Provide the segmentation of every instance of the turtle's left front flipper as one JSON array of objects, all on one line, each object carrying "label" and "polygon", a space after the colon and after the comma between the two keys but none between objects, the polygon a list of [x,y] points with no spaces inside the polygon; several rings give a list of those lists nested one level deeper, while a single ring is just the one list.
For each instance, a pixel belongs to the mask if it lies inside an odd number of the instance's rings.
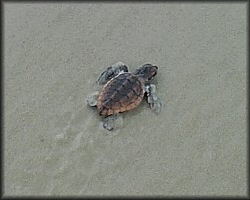
[{"label": "turtle's left front flipper", "polygon": [[114,77],[120,73],[124,72],[128,72],[128,68],[123,62],[119,62],[112,65],[112,66],[107,68],[100,76],[97,80],[97,81],[99,85],[103,85],[113,78]]},{"label": "turtle's left front flipper", "polygon": [[160,113],[162,105],[162,104],[159,98],[156,94],[155,92],[156,88],[157,87],[153,84],[148,84],[146,85],[145,86],[145,91],[147,94],[147,100],[149,104],[151,109],[157,113]]}]

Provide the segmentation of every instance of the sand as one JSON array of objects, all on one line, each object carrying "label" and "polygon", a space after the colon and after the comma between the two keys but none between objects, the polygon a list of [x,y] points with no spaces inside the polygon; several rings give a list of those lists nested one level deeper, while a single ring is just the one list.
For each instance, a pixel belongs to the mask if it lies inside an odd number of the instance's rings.
[{"label": "sand", "polygon": [[[169,196],[247,196],[247,126],[246,122],[247,92],[246,77],[247,67],[247,3],[114,3],[30,3],[4,3],[4,134],[3,138],[4,162],[4,196],[42,195],[99,196],[103,195],[114,196],[158,195]],[[97,110],[86,105],[86,97],[96,88],[95,81],[102,71],[119,60],[126,63],[132,71],[146,63],[151,63],[159,66],[159,72],[155,81],[157,92],[163,103],[162,112],[158,115],[151,111],[146,101],[139,107],[123,115],[124,126],[111,132],[103,130]]]}]

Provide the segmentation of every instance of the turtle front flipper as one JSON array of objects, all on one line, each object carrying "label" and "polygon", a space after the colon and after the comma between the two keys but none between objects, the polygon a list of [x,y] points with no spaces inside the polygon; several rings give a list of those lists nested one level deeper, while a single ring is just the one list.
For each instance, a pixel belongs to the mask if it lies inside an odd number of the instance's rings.
[{"label": "turtle front flipper", "polygon": [[100,76],[97,80],[98,84],[103,85],[109,81],[111,79],[117,75],[122,72],[128,72],[128,68],[123,62],[119,62],[112,65],[112,66],[107,68]]},{"label": "turtle front flipper", "polygon": [[103,126],[106,130],[111,131],[116,128],[124,126],[123,125],[123,118],[121,114],[114,114],[109,116],[108,116],[103,119]]},{"label": "turtle front flipper", "polygon": [[159,96],[158,98],[155,92],[155,88],[157,87],[153,84],[149,84],[145,85],[145,91],[147,94],[147,100],[149,104],[151,109],[157,113],[160,113],[162,105],[161,100],[160,102]]}]

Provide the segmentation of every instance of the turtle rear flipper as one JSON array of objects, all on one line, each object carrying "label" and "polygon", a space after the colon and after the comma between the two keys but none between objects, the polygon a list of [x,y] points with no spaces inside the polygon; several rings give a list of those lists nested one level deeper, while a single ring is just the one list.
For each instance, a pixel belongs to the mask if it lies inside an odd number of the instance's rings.
[{"label": "turtle rear flipper", "polygon": [[103,126],[106,130],[111,131],[116,128],[120,127],[120,129],[123,125],[123,118],[121,114],[115,114],[108,116],[103,119]]},{"label": "turtle rear flipper", "polygon": [[93,107],[97,105],[97,99],[99,95],[99,93],[100,92],[96,91],[94,92],[87,97],[86,101],[89,106]]}]

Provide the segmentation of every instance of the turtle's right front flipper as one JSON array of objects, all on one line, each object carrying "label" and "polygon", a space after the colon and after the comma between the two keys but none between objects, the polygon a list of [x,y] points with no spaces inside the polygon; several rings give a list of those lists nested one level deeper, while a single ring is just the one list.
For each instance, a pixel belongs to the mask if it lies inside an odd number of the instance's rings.
[{"label": "turtle's right front flipper", "polygon": [[154,84],[146,84],[145,87],[145,91],[147,94],[147,100],[149,104],[151,109],[157,113],[160,113],[162,105],[162,104],[159,98],[156,94],[155,89],[156,91],[156,88]]},{"label": "turtle's right front flipper", "polygon": [[119,62],[112,65],[112,66],[107,68],[100,76],[97,81],[99,85],[103,85],[109,81],[111,79],[117,75],[122,72],[128,72],[128,69],[126,65],[123,62]]}]

